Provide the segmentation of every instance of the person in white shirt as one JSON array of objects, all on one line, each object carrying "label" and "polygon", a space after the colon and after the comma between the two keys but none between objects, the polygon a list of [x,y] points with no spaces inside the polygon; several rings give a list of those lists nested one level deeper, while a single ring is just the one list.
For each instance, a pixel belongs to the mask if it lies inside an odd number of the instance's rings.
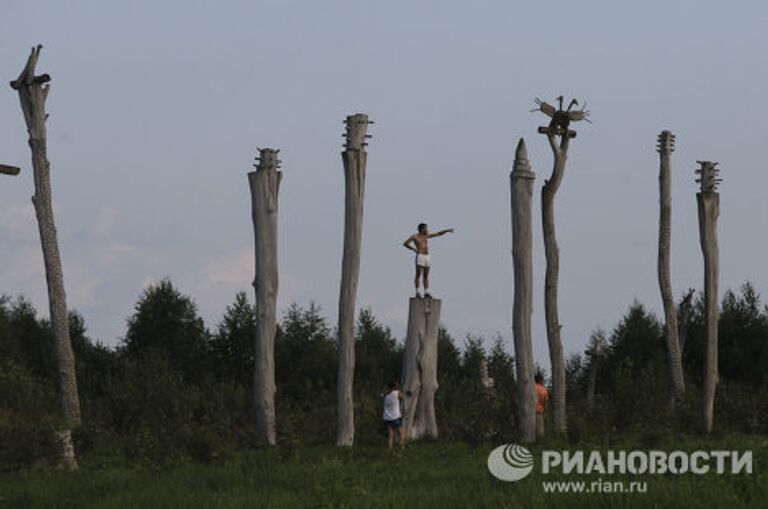
[{"label": "person in white shirt", "polygon": [[405,430],[402,424],[402,417],[400,409],[400,401],[403,397],[399,389],[399,385],[396,381],[387,385],[382,394],[384,401],[383,420],[388,429],[389,439],[389,450],[394,449],[394,436],[396,431],[398,434],[398,442],[400,449],[403,449],[405,444]]}]

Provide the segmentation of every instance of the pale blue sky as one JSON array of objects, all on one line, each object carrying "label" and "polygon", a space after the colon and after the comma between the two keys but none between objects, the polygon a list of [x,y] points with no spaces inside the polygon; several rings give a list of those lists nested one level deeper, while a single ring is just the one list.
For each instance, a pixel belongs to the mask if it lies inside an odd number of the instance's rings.
[{"label": "pale blue sky", "polygon": [[434,240],[434,294],[443,298],[443,322],[460,339],[466,332],[509,338],[513,292],[508,177],[518,137],[525,135],[536,180],[534,331],[536,359],[547,367],[542,304],[543,267],[538,192],[553,162],[545,139],[535,131],[545,117],[530,112],[534,97],[574,96],[589,103],[595,124],[580,125],[556,205],[561,259],[560,309],[566,351],[580,351],[594,326],[611,327],[635,297],[657,312],[661,304],[656,281],[657,173],[656,134],[666,127],[678,133],[678,149],[673,158],[673,283],[676,293],[701,284],[702,262],[698,240],[693,172],[697,158],[719,160],[722,168],[721,288],[736,287],[749,278],[762,292],[768,288],[765,191],[768,181],[762,156],[765,143],[768,3],[762,2],[454,2],[356,2],[3,1],[0,24],[0,161],[24,168],[20,178],[0,177],[0,292],[28,295],[45,313],[44,276],[30,200],[32,185],[26,135],[16,95],[6,84],[18,74],[33,43],[45,44],[38,70],[53,75],[49,101],[49,151],[69,302],[83,313],[94,338],[116,345],[138,294],[148,281],[168,276],[195,299],[209,325],[214,325],[238,289],[250,290],[253,267],[249,195],[246,177],[258,146],[282,148],[284,179],[280,197],[280,306],[316,300],[335,324],[342,236],[343,184],[340,156],[344,115],[366,111],[375,121],[369,155],[359,306],[368,306],[399,335],[404,330],[413,261],[400,244],[420,221],[456,228],[456,236]]}]

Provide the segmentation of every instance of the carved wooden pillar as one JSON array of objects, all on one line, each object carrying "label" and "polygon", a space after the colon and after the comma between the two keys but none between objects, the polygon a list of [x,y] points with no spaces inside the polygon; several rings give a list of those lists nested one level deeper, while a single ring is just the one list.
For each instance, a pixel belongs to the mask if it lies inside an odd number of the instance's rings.
[{"label": "carved wooden pillar", "polygon": [[530,169],[524,140],[521,138],[517,147],[513,169],[510,176],[512,227],[512,249],[514,276],[513,331],[517,382],[517,391],[516,395],[518,424],[520,431],[520,439],[524,444],[535,441],[535,403],[534,372],[531,331],[532,297],[532,198],[535,175]]},{"label": "carved wooden pillar", "polygon": [[719,380],[718,369],[718,326],[719,316],[718,293],[719,265],[719,250],[717,228],[720,198],[717,188],[719,183],[717,163],[709,161],[700,161],[701,168],[697,170],[700,191],[697,196],[700,238],[700,242],[704,260],[704,271],[706,340],[703,383],[703,420],[704,430],[708,433],[712,431],[714,402],[716,389]]},{"label": "carved wooden pillar", "polygon": [[256,171],[248,173],[252,203],[252,216],[255,244],[255,278],[253,282],[256,296],[256,309],[257,313],[255,347],[254,395],[255,398],[257,439],[263,443],[271,445],[276,444],[274,346],[276,330],[276,303],[278,288],[277,230],[278,195],[282,174],[279,169],[278,150],[266,148],[260,150]]}]

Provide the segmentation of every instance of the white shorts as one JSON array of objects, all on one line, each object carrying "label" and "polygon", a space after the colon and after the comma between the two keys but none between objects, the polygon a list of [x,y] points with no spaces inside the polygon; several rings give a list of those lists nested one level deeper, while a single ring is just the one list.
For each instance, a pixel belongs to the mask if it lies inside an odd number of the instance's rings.
[{"label": "white shorts", "polygon": [[427,254],[417,254],[415,261],[417,267],[428,268],[432,267],[431,266],[431,255]]}]

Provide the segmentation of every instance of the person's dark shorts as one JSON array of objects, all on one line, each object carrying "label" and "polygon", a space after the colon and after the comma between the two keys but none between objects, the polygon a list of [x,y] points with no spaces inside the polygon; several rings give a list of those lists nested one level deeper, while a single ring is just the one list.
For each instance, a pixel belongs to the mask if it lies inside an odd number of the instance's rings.
[{"label": "person's dark shorts", "polygon": [[392,420],[384,420],[385,425],[389,428],[397,429],[401,427],[402,425],[402,417]]}]

